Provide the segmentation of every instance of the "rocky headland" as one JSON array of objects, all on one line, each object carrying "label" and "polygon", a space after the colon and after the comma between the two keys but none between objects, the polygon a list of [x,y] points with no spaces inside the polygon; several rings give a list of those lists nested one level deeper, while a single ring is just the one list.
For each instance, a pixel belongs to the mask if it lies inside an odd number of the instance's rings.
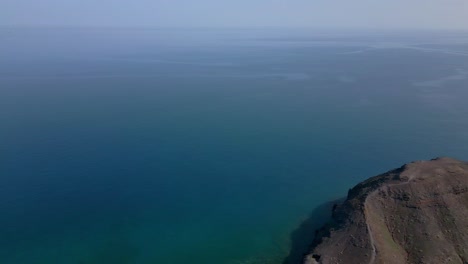
[{"label": "rocky headland", "polygon": [[413,162],[402,167],[371,178],[357,185],[349,191],[347,198],[344,202],[333,206],[332,221],[317,231],[311,250],[303,260],[304,264],[324,263],[365,264],[384,263],[393,264],[416,263],[453,263],[468,264],[468,163],[449,158],[438,158],[433,160]]}]

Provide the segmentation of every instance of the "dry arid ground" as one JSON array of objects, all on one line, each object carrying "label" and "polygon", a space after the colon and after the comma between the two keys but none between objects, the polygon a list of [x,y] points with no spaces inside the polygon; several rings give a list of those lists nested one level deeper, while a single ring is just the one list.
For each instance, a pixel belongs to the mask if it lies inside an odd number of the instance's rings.
[{"label": "dry arid ground", "polygon": [[413,162],[400,168],[369,179],[359,184],[349,191],[347,199],[344,203],[335,207],[333,213],[333,221],[318,231],[312,250],[304,259],[305,264],[321,263],[366,264],[381,263],[396,264],[413,263],[417,264],[468,263],[468,163],[448,158],[439,158],[434,160]]}]

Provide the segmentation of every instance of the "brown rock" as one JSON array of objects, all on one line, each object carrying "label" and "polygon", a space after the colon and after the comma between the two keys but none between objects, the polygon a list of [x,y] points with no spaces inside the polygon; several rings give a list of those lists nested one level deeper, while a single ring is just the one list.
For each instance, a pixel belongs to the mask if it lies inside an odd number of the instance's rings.
[{"label": "brown rock", "polygon": [[468,263],[468,163],[448,158],[440,158],[429,161],[421,161],[408,164],[400,168],[369,179],[359,184],[349,191],[346,201],[334,209],[333,222],[318,231],[313,250],[306,257],[303,263],[324,263],[364,264],[385,263],[391,264],[418,263]]}]

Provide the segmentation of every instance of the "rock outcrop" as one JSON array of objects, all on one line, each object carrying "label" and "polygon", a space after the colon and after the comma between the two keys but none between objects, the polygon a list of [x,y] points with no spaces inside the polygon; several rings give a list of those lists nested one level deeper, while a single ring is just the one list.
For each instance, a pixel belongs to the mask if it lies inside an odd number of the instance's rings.
[{"label": "rock outcrop", "polygon": [[418,161],[364,181],[351,189],[345,202],[334,207],[332,221],[317,232],[313,248],[304,260],[304,264],[321,263],[365,264],[384,263],[393,264],[416,263],[453,263],[468,264],[468,163],[448,158],[439,158],[429,161]]}]

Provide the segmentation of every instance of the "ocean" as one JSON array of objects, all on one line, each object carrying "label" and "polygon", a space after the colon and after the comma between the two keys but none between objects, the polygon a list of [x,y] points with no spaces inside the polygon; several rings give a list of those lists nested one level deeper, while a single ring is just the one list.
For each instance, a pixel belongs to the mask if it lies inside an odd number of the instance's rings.
[{"label": "ocean", "polygon": [[180,264],[184,263],[217,264],[282,264],[297,245],[307,244],[312,235],[296,233],[302,222],[321,224],[328,219],[324,204],[346,196],[348,189],[363,180],[411,161],[446,156],[468,160],[468,32],[411,32],[333,31],[305,29],[225,29],[16,28],[0,28],[0,264]]}]

